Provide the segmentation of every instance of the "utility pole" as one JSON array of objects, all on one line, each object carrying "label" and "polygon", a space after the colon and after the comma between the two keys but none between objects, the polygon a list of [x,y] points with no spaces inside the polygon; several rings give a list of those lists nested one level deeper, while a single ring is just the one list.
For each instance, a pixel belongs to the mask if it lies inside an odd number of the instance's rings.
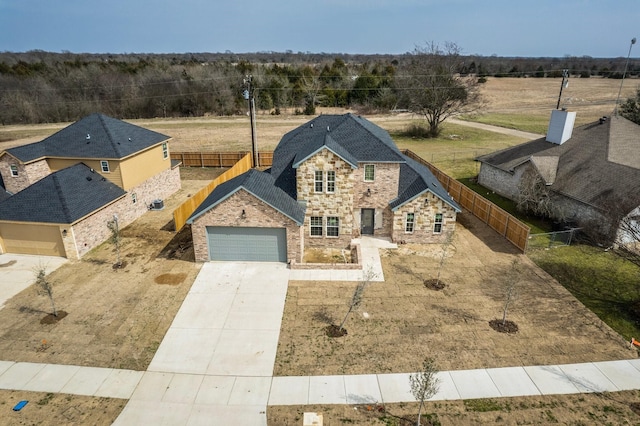
[{"label": "utility pole", "polygon": [[561,97],[563,89],[564,88],[568,87],[568,80],[569,76],[568,69],[563,69],[562,74],[562,81],[559,96],[557,103],[556,109],[560,109]]},{"label": "utility pole", "polygon": [[248,101],[249,107],[249,111],[251,130],[252,149],[253,167],[259,167],[259,161],[258,156],[256,135],[255,118],[255,102],[251,85],[252,79],[252,75],[246,75],[244,81],[245,86],[246,88],[243,93],[244,98]]},{"label": "utility pole", "polygon": [[618,94],[614,111],[614,116],[618,116],[618,105],[624,80],[626,75],[627,70],[630,56],[632,47],[636,42],[636,38],[634,37],[631,41],[627,58],[622,78]]}]

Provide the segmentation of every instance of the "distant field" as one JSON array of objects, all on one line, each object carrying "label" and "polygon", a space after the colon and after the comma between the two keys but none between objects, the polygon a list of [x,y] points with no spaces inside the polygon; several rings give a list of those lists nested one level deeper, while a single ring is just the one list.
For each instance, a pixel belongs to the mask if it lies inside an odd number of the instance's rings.
[{"label": "distant field", "polygon": [[[491,124],[538,133],[544,133],[551,109],[555,108],[561,83],[561,79],[511,78],[490,78],[480,89],[484,100],[482,114],[464,118]],[[130,120],[134,123],[173,137],[171,148],[175,151],[234,151],[251,149],[249,120],[247,116],[212,117]],[[445,162],[443,155],[465,151],[468,157],[477,152],[503,148],[524,141],[516,138],[446,124],[441,138],[437,140],[420,141],[396,137],[398,144],[403,148],[410,148],[436,163],[438,155]],[[612,113],[621,80],[595,78],[581,79],[575,77],[563,91],[562,105],[578,113],[577,119],[578,125]],[[260,150],[273,150],[284,134],[307,121],[311,117],[286,114],[274,116],[258,112],[257,121],[257,139]],[[40,140],[67,125],[68,123],[53,124],[0,126],[0,150]],[[410,114],[366,116],[394,135],[400,130],[421,117]],[[636,79],[626,79],[621,99],[634,95],[640,81]],[[344,109],[320,109],[320,113],[345,113]],[[455,164],[453,174],[464,176],[470,171],[455,171],[461,164]]]}]

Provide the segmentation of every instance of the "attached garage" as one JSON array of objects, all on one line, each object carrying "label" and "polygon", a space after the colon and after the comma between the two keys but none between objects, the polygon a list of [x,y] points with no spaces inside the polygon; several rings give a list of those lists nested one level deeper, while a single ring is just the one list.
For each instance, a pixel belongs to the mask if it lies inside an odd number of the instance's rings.
[{"label": "attached garage", "polygon": [[234,227],[206,226],[210,260],[227,261],[249,261],[282,262],[287,262],[287,241],[285,228]]},{"label": "attached garage", "polygon": [[65,257],[65,251],[59,226],[47,225],[4,223],[0,223],[0,234],[2,239],[3,251],[9,253],[41,255],[56,256]]}]

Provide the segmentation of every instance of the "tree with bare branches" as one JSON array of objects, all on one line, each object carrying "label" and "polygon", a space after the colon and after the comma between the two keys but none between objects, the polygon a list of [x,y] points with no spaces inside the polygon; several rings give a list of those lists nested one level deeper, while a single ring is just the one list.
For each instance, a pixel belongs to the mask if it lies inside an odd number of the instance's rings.
[{"label": "tree with bare branches", "polygon": [[421,370],[417,373],[409,375],[411,391],[414,397],[419,403],[419,409],[418,413],[417,426],[420,426],[422,411],[425,401],[434,396],[438,392],[440,381],[437,376],[438,371],[434,358],[426,358],[423,362]]},{"label": "tree with bare branches", "polygon": [[480,99],[478,78],[474,75],[461,76],[458,72],[463,61],[461,54],[461,49],[456,43],[448,42],[442,46],[432,41],[424,46],[416,47],[408,63],[398,74],[397,82],[403,101],[412,112],[424,116],[427,122],[430,137],[437,137],[441,130],[441,124],[449,117],[470,112],[477,107]]}]

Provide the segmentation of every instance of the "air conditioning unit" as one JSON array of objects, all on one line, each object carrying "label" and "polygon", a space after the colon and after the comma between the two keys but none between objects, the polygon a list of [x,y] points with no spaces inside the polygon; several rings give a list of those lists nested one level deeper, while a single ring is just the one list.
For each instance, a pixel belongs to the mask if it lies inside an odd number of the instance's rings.
[{"label": "air conditioning unit", "polygon": [[159,199],[157,199],[153,201],[150,207],[153,210],[162,210],[164,207],[164,201]]}]

